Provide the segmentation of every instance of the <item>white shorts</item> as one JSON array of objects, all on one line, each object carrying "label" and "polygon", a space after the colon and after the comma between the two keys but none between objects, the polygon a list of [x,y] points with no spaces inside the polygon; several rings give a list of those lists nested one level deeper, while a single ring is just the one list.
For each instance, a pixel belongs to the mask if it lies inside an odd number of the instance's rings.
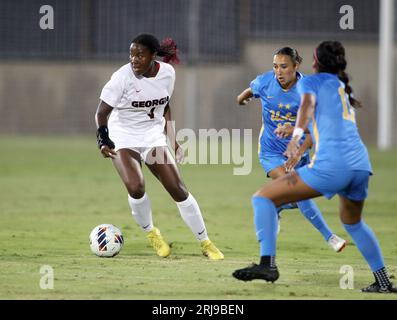
[{"label": "white shorts", "polygon": [[132,150],[136,152],[140,155],[142,161],[146,163],[151,164],[152,161],[156,161],[156,163],[165,163],[165,160],[162,158],[156,158],[150,157],[148,161],[148,156],[151,151],[156,147],[167,147],[167,158],[169,163],[175,163],[174,159],[169,151],[166,139],[166,134],[162,133],[155,136],[137,139],[137,137],[117,134],[117,133],[112,135],[110,135],[110,139],[115,143],[115,151],[122,149],[128,149]]},{"label": "white shorts", "polygon": [[151,147],[137,147],[125,148],[131,150],[138,153],[140,156],[142,161],[143,161],[147,164],[175,164],[175,161],[170,152],[167,145],[166,148],[167,158],[165,159],[162,155],[157,155],[156,157],[151,154],[151,151],[156,147],[164,147],[162,146],[155,146]]},{"label": "white shorts", "polygon": [[148,132],[148,134],[143,136],[141,135],[133,135],[122,132],[123,131],[110,130],[109,135],[110,139],[114,142],[115,146],[115,151],[126,148],[139,147],[150,148],[160,146],[166,146],[167,142],[166,135],[162,132],[158,132],[152,133]]}]

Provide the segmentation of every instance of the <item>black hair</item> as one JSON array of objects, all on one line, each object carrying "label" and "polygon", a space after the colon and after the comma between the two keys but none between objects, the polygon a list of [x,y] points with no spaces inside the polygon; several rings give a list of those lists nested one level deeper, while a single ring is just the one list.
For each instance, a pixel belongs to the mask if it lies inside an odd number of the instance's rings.
[{"label": "black hair", "polygon": [[342,44],[338,41],[325,41],[320,43],[316,49],[314,55],[314,57],[317,62],[318,68],[318,72],[325,72],[329,73],[336,74],[341,81],[345,84],[345,91],[348,95],[351,106],[355,108],[359,108],[363,106],[359,101],[354,98],[353,94],[353,90],[349,83],[349,76],[345,71],[347,64],[345,56],[345,49]]},{"label": "black hair", "polygon": [[169,62],[173,62],[177,64],[179,63],[178,50],[175,42],[172,38],[167,38],[163,39],[161,43],[159,41],[156,37],[150,34],[140,34],[132,40],[132,43],[140,44],[148,48],[152,53],[156,53],[159,56],[163,57],[163,61],[168,63]]},{"label": "black hair", "polygon": [[299,54],[297,50],[289,47],[284,47],[277,50],[274,55],[286,55],[290,57],[294,65],[295,64],[301,64],[303,60],[301,56]]}]

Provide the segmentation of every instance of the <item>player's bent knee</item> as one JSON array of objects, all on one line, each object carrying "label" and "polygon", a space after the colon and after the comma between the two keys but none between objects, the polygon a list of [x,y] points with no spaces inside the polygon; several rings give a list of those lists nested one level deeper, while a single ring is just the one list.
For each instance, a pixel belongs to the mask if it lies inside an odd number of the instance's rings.
[{"label": "player's bent knee", "polygon": [[343,224],[349,224],[347,225],[359,223],[361,220],[361,215],[344,214],[340,214],[340,219]]},{"label": "player's bent knee", "polygon": [[252,198],[257,197],[265,197],[265,198],[267,197],[263,195],[262,190],[263,189],[260,189],[256,191],[252,196]]},{"label": "player's bent knee", "polygon": [[139,199],[143,197],[145,193],[145,187],[144,183],[138,183],[134,182],[136,183],[127,183],[125,184],[127,189],[130,196],[136,199]]},{"label": "player's bent knee", "polygon": [[266,189],[262,188],[260,189],[254,193],[253,197],[259,197],[266,198],[272,201],[274,201],[271,196],[269,196],[271,195],[266,192]]},{"label": "player's bent knee", "polygon": [[274,197],[269,194],[265,192],[261,189],[262,190],[258,190],[252,197],[252,198],[257,197],[261,197],[269,200],[272,201],[275,206],[278,207],[285,204],[289,203],[291,202],[287,199],[276,197]]}]

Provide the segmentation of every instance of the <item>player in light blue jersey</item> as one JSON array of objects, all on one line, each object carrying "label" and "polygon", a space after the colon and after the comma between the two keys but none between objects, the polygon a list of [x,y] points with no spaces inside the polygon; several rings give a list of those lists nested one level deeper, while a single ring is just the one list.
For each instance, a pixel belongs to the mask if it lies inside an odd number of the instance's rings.
[{"label": "player in light blue jersey", "polygon": [[323,195],[329,199],[337,193],[340,199],[340,219],[374,274],[375,282],[362,290],[363,292],[384,293],[397,293],[397,289],[390,280],[376,236],[366,223],[361,218],[364,202],[368,193],[368,182],[372,171],[367,150],[360,137],[355,120],[354,108],[360,107],[360,103],[353,98],[348,76],[344,71],[346,67],[345,50],[341,43],[336,41],[321,42],[314,52],[313,68],[316,74],[302,79],[298,84],[298,90],[301,96],[301,101],[293,134],[285,153],[289,157],[295,157],[299,150],[299,142],[307,127],[314,137],[315,151],[310,163],[264,186],[253,196],[252,203],[254,208],[255,220],[262,232],[261,245],[261,262],[268,262],[237,270],[232,274],[235,278],[245,281],[260,279],[273,282],[278,279],[279,273],[275,261],[276,249],[277,207],[287,203],[313,198]]},{"label": "player in light blue jersey", "polygon": [[[247,104],[252,97],[260,98],[262,105],[262,128],[259,135],[258,152],[260,163],[269,177],[273,179],[283,176],[292,168],[298,168],[310,162],[309,149],[312,143],[310,134],[306,135],[302,140],[299,152],[296,156],[289,159],[283,154],[290,140],[290,136],[286,137],[279,137],[276,133],[278,128],[291,128],[295,125],[296,117],[300,101],[300,95],[298,94],[296,85],[304,76],[297,71],[302,60],[297,51],[289,47],[285,47],[276,51],[273,60],[273,70],[258,76],[251,82],[250,87],[243,91],[237,98],[239,104]],[[336,252],[340,252],[346,245],[346,241],[333,233],[326,223],[320,211],[313,200],[306,200],[296,203],[283,205],[278,208],[278,214],[283,209],[289,209],[298,207],[306,218],[322,235],[327,242]],[[261,230],[257,230],[258,242],[261,238]]]}]

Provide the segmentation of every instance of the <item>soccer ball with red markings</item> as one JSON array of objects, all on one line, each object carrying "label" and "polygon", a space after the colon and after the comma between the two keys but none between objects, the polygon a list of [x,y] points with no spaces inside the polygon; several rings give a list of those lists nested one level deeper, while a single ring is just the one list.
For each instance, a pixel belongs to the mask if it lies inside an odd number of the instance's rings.
[{"label": "soccer ball with red markings", "polygon": [[123,246],[124,241],[123,236],[121,230],[117,227],[111,224],[102,224],[95,227],[90,234],[89,238],[91,251],[96,255],[100,257],[114,257],[119,253]]}]

